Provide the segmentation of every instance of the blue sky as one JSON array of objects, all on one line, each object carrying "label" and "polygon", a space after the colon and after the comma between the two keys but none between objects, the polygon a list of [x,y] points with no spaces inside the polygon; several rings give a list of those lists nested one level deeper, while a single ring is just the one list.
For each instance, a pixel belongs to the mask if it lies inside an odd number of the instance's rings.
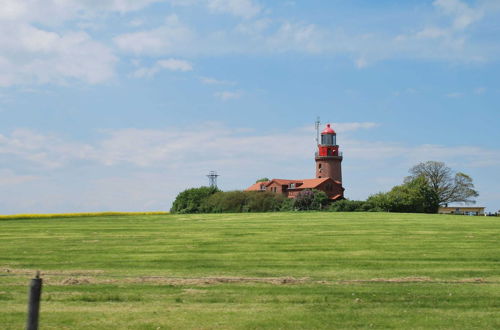
[{"label": "blue sky", "polygon": [[0,213],[166,210],[179,190],[208,183],[206,175],[211,169],[220,172],[219,184],[222,189],[244,189],[260,177],[287,178],[314,178],[314,120],[319,115],[323,123],[332,122],[338,133],[338,141],[344,154],[343,173],[347,198],[361,199],[401,183],[412,165],[429,160],[444,161],[454,169],[471,175],[480,194],[477,202],[492,211],[500,210],[500,78],[500,0],[366,1],[163,0],[25,0],[0,0]]}]

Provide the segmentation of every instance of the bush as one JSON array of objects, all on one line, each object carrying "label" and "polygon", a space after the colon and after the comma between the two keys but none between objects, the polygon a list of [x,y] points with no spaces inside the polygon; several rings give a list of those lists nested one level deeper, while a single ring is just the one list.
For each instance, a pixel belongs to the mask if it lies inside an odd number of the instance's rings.
[{"label": "bush", "polygon": [[289,198],[285,198],[282,203],[279,211],[286,212],[295,211],[295,205],[294,207],[295,201],[296,200]]},{"label": "bush", "polygon": [[209,213],[229,213],[252,212],[269,212],[280,211],[286,198],[280,194],[277,194],[269,192],[245,191],[231,191],[229,192],[218,192],[206,199],[202,207],[203,211]]},{"label": "bush", "polygon": [[245,192],[241,191],[231,191],[229,192],[218,192],[206,199],[204,203],[203,208],[204,212],[211,213],[222,213],[226,212],[237,213],[242,212],[245,206],[247,197]]},{"label": "bush", "polygon": [[298,193],[296,197],[294,202],[294,206],[296,210],[321,210],[328,204],[329,200],[327,196],[323,191],[315,190],[303,190]]},{"label": "bush", "polygon": [[285,199],[288,199],[282,195],[269,192],[248,192],[247,197],[245,212],[272,212],[279,211]]},{"label": "bush", "polygon": [[345,200],[340,200],[335,202],[330,205],[328,209],[329,211],[338,212],[359,212],[370,211],[372,207],[368,202],[362,201],[351,200],[343,199]]},{"label": "bush", "polygon": [[200,213],[204,211],[203,207],[205,200],[214,194],[220,191],[217,187],[201,187],[199,188],[194,188],[188,189],[178,194],[174,202],[170,211],[173,213]]}]

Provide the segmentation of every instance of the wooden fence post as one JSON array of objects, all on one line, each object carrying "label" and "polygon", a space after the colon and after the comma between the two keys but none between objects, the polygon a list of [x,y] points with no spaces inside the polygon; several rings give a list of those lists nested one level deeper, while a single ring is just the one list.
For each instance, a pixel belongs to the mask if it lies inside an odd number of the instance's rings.
[{"label": "wooden fence post", "polygon": [[28,315],[26,329],[29,330],[38,330],[39,311],[40,305],[40,301],[42,285],[42,280],[40,277],[40,273],[38,270],[35,278],[31,280],[30,285],[29,294],[28,311]]}]

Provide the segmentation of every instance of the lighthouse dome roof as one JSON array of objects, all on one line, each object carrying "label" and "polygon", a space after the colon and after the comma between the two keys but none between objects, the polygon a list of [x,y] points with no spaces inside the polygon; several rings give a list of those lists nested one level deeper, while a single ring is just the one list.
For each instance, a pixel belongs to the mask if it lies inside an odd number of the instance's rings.
[{"label": "lighthouse dome roof", "polygon": [[330,124],[327,124],[325,129],[321,132],[322,136],[324,134],[336,134],[336,132],[332,129]]}]

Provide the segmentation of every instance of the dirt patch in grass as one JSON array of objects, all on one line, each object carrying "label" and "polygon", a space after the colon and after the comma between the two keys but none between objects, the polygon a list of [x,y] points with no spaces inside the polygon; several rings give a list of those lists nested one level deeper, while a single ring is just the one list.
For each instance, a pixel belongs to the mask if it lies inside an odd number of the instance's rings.
[{"label": "dirt patch in grass", "polygon": [[380,278],[364,280],[319,281],[308,278],[278,277],[274,278],[267,277],[265,278],[251,277],[212,277],[190,278],[176,278],[168,277],[152,276],[148,277],[108,278],[90,277],[70,277],[58,281],[54,281],[49,276],[46,280],[47,284],[58,285],[74,285],[97,284],[151,284],[181,286],[187,286],[191,285],[198,286],[213,285],[227,283],[243,284],[246,283],[260,283],[278,285],[322,284],[323,285],[346,284],[379,283],[416,283],[420,282],[425,283],[489,283],[481,278],[475,278],[451,280],[444,280],[434,279],[427,277]]},{"label": "dirt patch in grass", "polygon": [[307,278],[299,278],[285,277],[269,278],[247,277],[213,277],[191,278],[179,278],[155,276],[141,277],[112,278],[98,277],[69,277],[62,280],[58,280],[50,276],[46,277],[46,283],[50,285],[74,285],[97,284],[116,284],[121,283],[132,284],[137,283],[142,284],[147,283],[165,285],[173,285],[177,286],[190,285],[194,285],[198,286],[219,284],[224,283],[262,283],[278,285],[293,284],[301,284],[311,281]]},{"label": "dirt patch in grass", "polygon": [[[202,277],[189,278],[179,277],[157,276],[117,276],[106,274],[101,270],[69,270],[67,271],[51,271],[41,272],[41,276],[47,285],[81,285],[104,284],[150,284],[183,286],[192,285],[196,286],[213,285],[227,283],[234,283],[238,284],[249,283],[260,283],[278,285],[317,284],[327,285],[342,284],[385,283],[416,283],[420,282],[425,283],[491,283],[482,278],[450,279],[451,280],[440,279],[436,279],[428,277],[417,277],[379,278],[354,280],[314,280],[308,277],[297,278],[293,277],[238,277],[224,276]],[[0,274],[26,276],[34,276],[35,271],[27,269],[0,268]]]},{"label": "dirt patch in grass", "polygon": [[79,278],[72,277],[64,279],[59,283],[62,285],[74,285],[85,284],[89,284],[91,283],[91,279],[87,278]]},{"label": "dirt patch in grass", "polygon": [[429,277],[403,277],[401,278],[377,278],[365,280],[353,280],[337,281],[340,283],[344,283],[348,284],[355,283],[371,283],[375,282],[390,283],[414,283],[418,282],[435,283],[486,283],[485,279],[479,278],[474,278],[454,280],[445,280],[433,279]]},{"label": "dirt patch in grass", "polygon": [[[40,276],[66,275],[67,276],[72,275],[77,276],[102,274],[105,272],[102,270],[77,270],[73,270],[49,271],[40,271]],[[0,270],[0,274],[13,274],[18,275],[35,276],[37,271],[33,269],[20,269],[16,268],[2,267]]]}]

